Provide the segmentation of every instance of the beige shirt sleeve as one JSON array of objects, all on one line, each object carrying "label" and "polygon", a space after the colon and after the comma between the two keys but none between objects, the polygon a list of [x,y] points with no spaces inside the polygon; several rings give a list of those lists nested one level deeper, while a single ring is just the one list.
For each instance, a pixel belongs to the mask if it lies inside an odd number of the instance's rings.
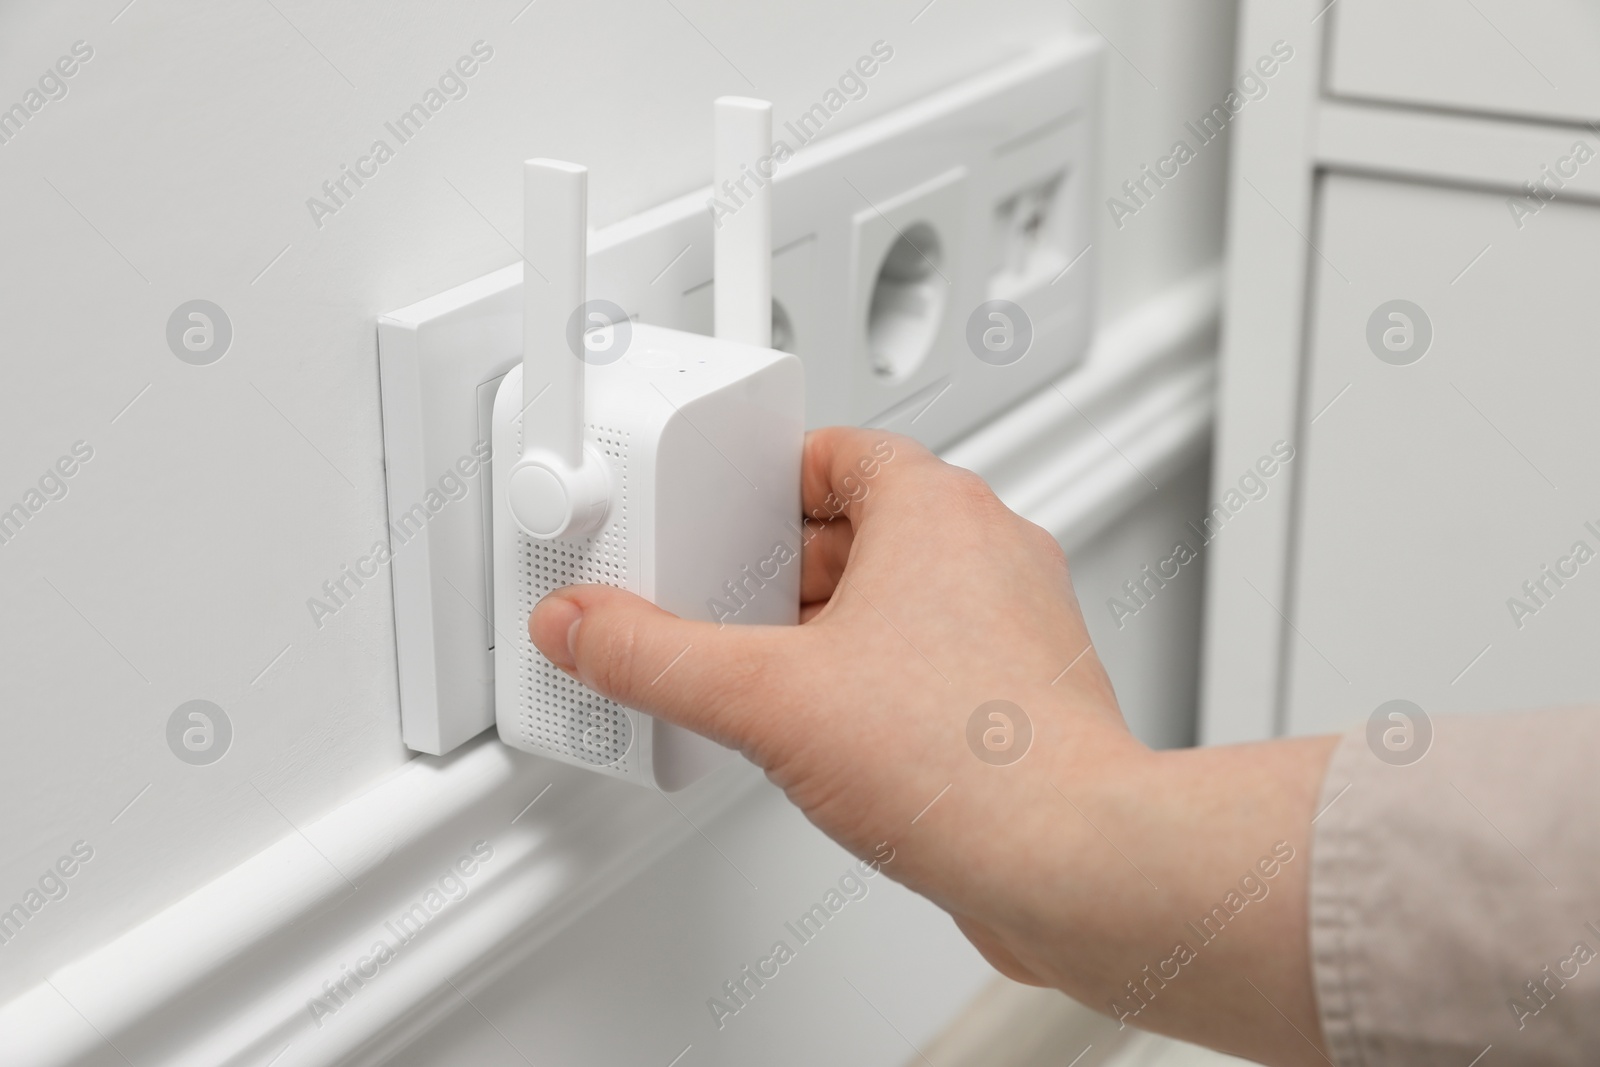
[{"label": "beige shirt sleeve", "polygon": [[[1337,1067],[1483,1067],[1600,1064],[1600,710],[1433,719],[1431,744],[1413,722],[1420,759],[1385,748],[1380,726],[1351,733],[1337,748],[1324,783],[1312,844],[1310,906],[1314,980],[1326,1041]],[[1397,747],[1406,741],[1403,720],[1394,720]]]}]

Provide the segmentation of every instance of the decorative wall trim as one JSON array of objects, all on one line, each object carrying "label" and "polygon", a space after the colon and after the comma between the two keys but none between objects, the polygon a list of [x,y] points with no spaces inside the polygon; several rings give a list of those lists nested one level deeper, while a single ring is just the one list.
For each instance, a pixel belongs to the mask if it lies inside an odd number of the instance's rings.
[{"label": "decorative wall trim", "polygon": [[[32,1065],[127,1064],[137,1067],[290,1067],[381,1063],[641,872],[754,789],[761,775],[743,763],[670,797],[514,753],[485,736],[444,758],[424,756],[145,922],[76,961],[0,1008],[0,1043],[8,1061]],[[1204,448],[1211,419],[1219,291],[1217,272],[1207,271],[1167,291],[1103,331],[1086,365],[946,452],[949,459],[987,476],[1007,502],[1075,548],[1094,536]]]}]

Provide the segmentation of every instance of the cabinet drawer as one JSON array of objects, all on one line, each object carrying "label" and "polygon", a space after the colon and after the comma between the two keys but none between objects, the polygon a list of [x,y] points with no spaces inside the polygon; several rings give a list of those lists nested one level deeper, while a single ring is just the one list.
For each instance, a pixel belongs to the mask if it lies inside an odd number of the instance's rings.
[{"label": "cabinet drawer", "polygon": [[1360,722],[1387,699],[1406,698],[1435,713],[1590,704],[1600,699],[1600,673],[1593,670],[1600,604],[1600,453],[1593,447],[1594,397],[1600,396],[1600,360],[1595,359],[1593,295],[1600,286],[1600,207],[1556,200],[1518,230],[1508,218],[1502,193],[1334,174],[1323,178],[1319,194],[1302,428],[1296,439],[1300,497],[1287,636],[1287,724],[1293,733],[1338,730]]},{"label": "cabinet drawer", "polygon": [[1327,88],[1337,95],[1510,116],[1585,123],[1600,117],[1600,6],[1589,0],[1340,0],[1328,15],[1333,21]]}]

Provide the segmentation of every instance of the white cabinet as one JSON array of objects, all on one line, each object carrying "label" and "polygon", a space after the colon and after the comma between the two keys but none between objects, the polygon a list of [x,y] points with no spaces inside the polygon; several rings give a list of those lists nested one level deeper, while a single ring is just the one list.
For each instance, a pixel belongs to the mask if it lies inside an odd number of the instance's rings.
[{"label": "white cabinet", "polygon": [[1330,12],[1332,40],[1329,51],[1328,90],[1337,95],[1486,113],[1579,122],[1600,119],[1600,8],[1588,0],[1342,0]]},{"label": "white cabinet", "polygon": [[1214,485],[1234,477],[1275,440],[1291,441],[1298,452],[1274,491],[1216,541],[1208,577],[1201,739],[1215,742],[1344,729],[1369,717],[1381,702],[1402,697],[1433,713],[1503,710],[1600,701],[1600,681],[1592,662],[1600,621],[1600,462],[1592,443],[1600,381],[1593,311],[1600,273],[1600,131],[1581,119],[1600,114],[1600,76],[1591,58],[1600,35],[1600,11],[1589,4],[1346,0],[1247,0],[1242,9],[1241,57],[1290,41],[1298,58],[1238,120],[1231,181],[1229,256]]}]

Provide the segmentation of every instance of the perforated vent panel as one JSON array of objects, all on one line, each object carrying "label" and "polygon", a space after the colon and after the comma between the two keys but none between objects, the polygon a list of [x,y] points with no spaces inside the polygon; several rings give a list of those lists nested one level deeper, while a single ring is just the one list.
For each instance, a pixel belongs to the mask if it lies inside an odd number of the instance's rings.
[{"label": "perforated vent panel", "polygon": [[[551,664],[533,647],[524,630],[517,635],[521,698],[517,729],[522,746],[630,774],[631,768],[625,759],[634,741],[630,715],[621,705],[590,690]],[[605,526],[593,536],[575,540],[539,541],[518,532],[520,574],[518,584],[518,617],[525,619],[536,602],[552,590],[572,584],[604,584],[628,589],[633,584],[627,545],[629,515],[628,436],[622,432],[590,424],[588,440],[604,454],[612,477],[612,507]]]}]

